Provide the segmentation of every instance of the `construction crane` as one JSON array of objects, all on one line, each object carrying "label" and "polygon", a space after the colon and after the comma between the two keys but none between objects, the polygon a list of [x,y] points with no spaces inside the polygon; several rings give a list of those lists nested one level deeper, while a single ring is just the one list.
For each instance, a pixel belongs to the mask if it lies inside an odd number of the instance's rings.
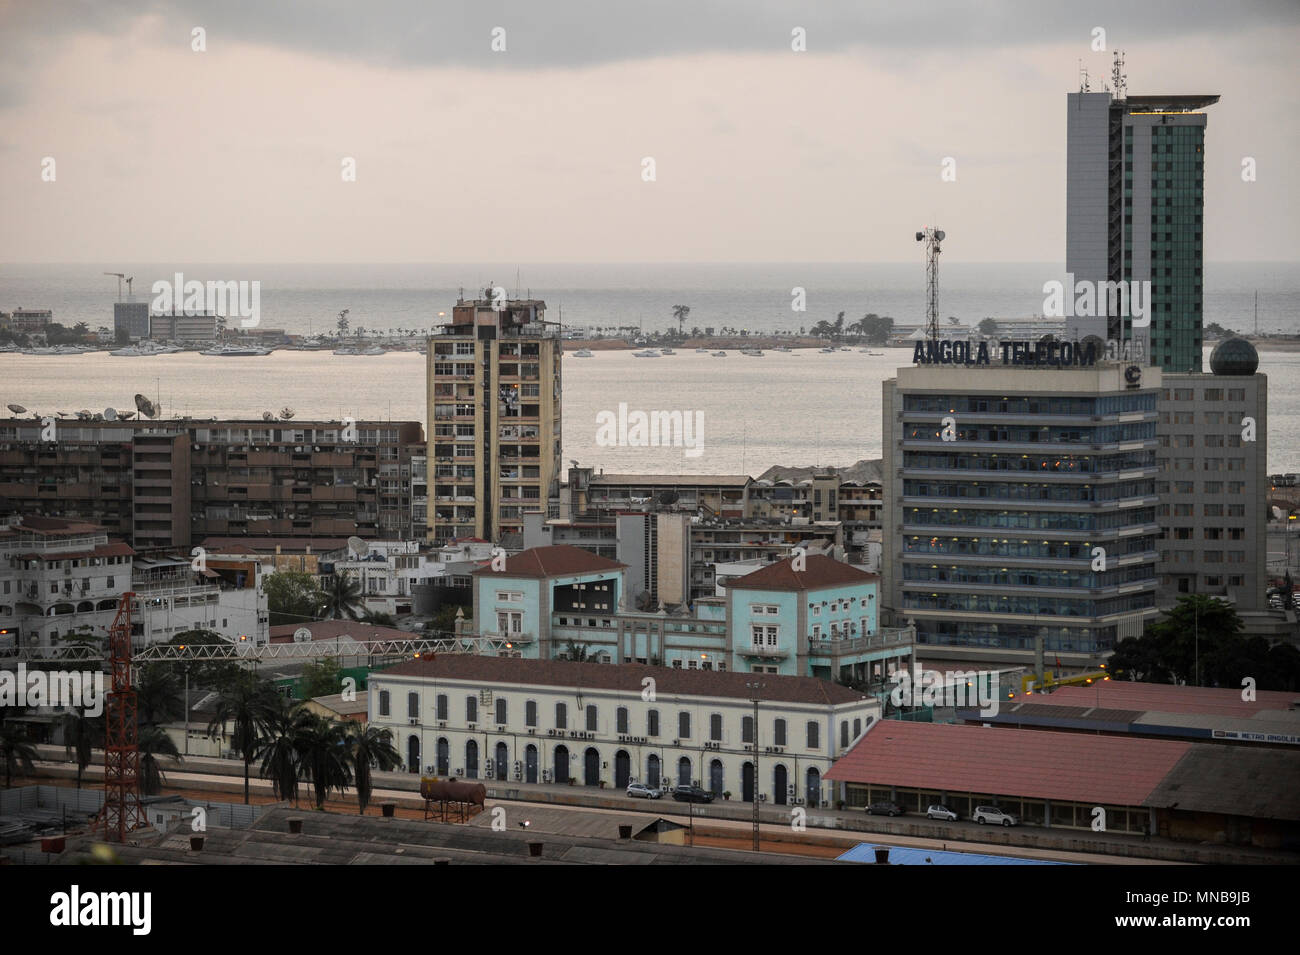
[{"label": "construction crane", "polygon": [[140,798],[140,757],[138,745],[138,707],[131,674],[131,600],[136,596],[132,591],[122,595],[114,622],[109,631],[109,654],[111,689],[107,695],[105,715],[105,800],[91,831],[103,831],[107,838],[124,844],[128,833],[142,826],[146,820]]},{"label": "construction crane", "polygon": [[101,274],[112,276],[116,276],[118,279],[118,302],[122,301],[122,282],[126,277],[125,273],[115,272],[104,272]]},{"label": "construction crane", "polygon": [[[1058,677],[1055,671],[1046,669],[1044,638],[1040,633],[1035,639],[1035,671],[1021,676],[1021,692],[1025,695],[1031,695],[1036,692],[1047,693],[1060,686],[1079,685],[1090,685],[1096,682],[1110,681],[1111,677],[1105,664],[1099,664],[1098,669],[1064,677]],[[1060,667],[1059,657],[1056,665]]]}]

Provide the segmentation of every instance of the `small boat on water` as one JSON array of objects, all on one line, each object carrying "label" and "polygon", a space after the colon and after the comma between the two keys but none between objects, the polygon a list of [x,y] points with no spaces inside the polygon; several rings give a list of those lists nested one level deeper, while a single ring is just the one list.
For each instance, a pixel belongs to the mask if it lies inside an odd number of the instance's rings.
[{"label": "small boat on water", "polygon": [[216,348],[203,351],[199,353],[206,356],[225,357],[252,357],[269,355],[271,350],[255,346],[244,346],[232,344],[224,344]]},{"label": "small boat on water", "polygon": [[694,350],[698,354],[711,354],[707,348],[698,348]]},{"label": "small boat on water", "polygon": [[662,357],[658,351],[651,349],[645,349],[645,350],[634,352],[632,356],[640,358],[655,358]]},{"label": "small boat on water", "polygon": [[669,347],[664,347],[660,349],[660,353],[665,356],[672,355],[676,355],[673,349]]},{"label": "small boat on water", "polygon": [[378,345],[373,345],[359,352],[360,355],[367,356],[377,356],[387,354],[386,349]]},{"label": "small boat on water", "polygon": [[793,352],[793,350],[790,346],[784,345],[779,345],[773,350],[780,352]]},{"label": "small boat on water", "polygon": [[573,353],[575,358],[590,358],[595,356],[593,354],[588,348],[582,348]]},{"label": "small boat on water", "polygon": [[712,357],[727,357],[727,352],[723,350],[712,352]]},{"label": "small boat on water", "polygon": [[150,357],[159,355],[172,354],[183,350],[179,346],[164,346],[152,341],[142,341],[136,344],[110,351],[110,355],[121,357]]},{"label": "small boat on water", "polygon": [[763,353],[760,349],[754,348],[742,349],[741,354],[747,357],[764,357]]},{"label": "small boat on water", "polygon": [[830,353],[834,353],[838,350],[833,347],[824,347],[818,350],[820,351],[818,352],[826,354]]}]

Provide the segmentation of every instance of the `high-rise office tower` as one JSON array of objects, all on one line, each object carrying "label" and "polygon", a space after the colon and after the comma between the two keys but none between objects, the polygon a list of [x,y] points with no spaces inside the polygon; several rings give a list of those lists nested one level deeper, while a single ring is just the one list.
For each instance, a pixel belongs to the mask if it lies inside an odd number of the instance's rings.
[{"label": "high-rise office tower", "polygon": [[430,540],[441,544],[460,537],[478,537],[498,543],[510,550],[522,548],[523,514],[546,510],[549,497],[558,493],[561,445],[561,340],[558,325],[544,321],[545,302],[531,299],[509,300],[489,289],[483,299],[456,302],[451,321],[430,339],[427,359],[428,455],[430,494],[428,523]]},{"label": "high-rise office tower", "polygon": [[1150,282],[1150,298],[1143,316],[1131,301],[1128,315],[1067,316],[1066,338],[1136,339],[1151,363],[1166,371],[1197,372],[1202,370],[1203,194],[1205,107],[1217,103],[1219,95],[1127,96],[1121,83],[1118,94],[1084,91],[1068,94],[1066,270],[1078,281],[1093,283]]}]

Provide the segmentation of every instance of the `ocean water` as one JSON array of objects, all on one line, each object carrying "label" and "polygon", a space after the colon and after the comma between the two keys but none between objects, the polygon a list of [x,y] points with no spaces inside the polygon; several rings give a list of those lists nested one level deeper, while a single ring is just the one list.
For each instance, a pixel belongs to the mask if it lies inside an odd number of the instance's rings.
[{"label": "ocean water", "polygon": [[[812,348],[751,358],[731,350],[724,359],[685,350],[671,357],[638,360],[628,351],[600,352],[584,360],[564,355],[563,460],[623,473],[760,473],[771,465],[844,465],[881,455],[881,382],[912,362],[910,349],[891,348],[878,357],[854,351],[823,354]],[[103,353],[69,356],[0,355],[0,406],[13,402],[43,414],[132,407],[137,391],[161,400],[164,418],[175,415],[259,418],[263,412],[293,407],[297,418],[415,420],[425,424],[425,358],[417,353],[395,352],[375,357],[343,357],[324,352],[277,351],[266,357],[218,358],[185,353],[148,358],[116,358]],[[1261,370],[1269,375],[1268,459],[1270,472],[1300,472],[1300,352],[1265,352],[1261,356]],[[703,417],[697,456],[684,447],[610,447],[598,445],[598,415],[617,412],[621,402],[632,411],[678,411]]]},{"label": "ocean water", "polygon": [[[83,320],[92,328],[112,325],[112,302],[117,298],[118,281],[105,271],[130,274],[137,300],[152,300],[152,285],[182,273],[187,281],[260,281],[261,326],[300,333],[333,331],[338,313],[347,307],[352,329],[428,328],[444,320],[462,287],[471,298],[483,287],[498,286],[546,300],[549,319],[584,327],[640,326],[649,331],[673,327],[672,306],[690,305],[686,328],[728,326],[753,331],[798,330],[844,311],[848,323],[869,312],[893,316],[899,324],[920,324],[925,310],[925,272],[920,253],[914,263],[731,264],[375,265],[104,264],[0,265],[0,312],[20,307],[53,309],[55,321],[70,326]],[[1245,333],[1255,330],[1255,295],[1257,291],[1259,331],[1300,333],[1300,265],[1292,263],[1206,263],[1204,319]],[[940,268],[940,313],[974,324],[984,317],[1026,317],[1042,313],[1044,282],[1062,277],[1058,263],[983,264],[943,262]],[[792,288],[806,290],[806,311],[792,311]]]}]

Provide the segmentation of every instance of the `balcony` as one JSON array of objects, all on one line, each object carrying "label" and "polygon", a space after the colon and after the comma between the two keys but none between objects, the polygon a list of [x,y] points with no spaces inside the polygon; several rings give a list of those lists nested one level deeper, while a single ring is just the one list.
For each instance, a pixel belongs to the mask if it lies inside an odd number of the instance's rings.
[{"label": "balcony", "polygon": [[736,651],[740,656],[753,659],[776,660],[783,659],[789,656],[789,650],[778,647],[752,646],[740,648]]},{"label": "balcony", "polygon": [[481,636],[485,638],[494,639],[503,639],[515,645],[530,644],[535,641],[533,633],[519,632],[504,632],[482,631]]},{"label": "balcony", "polygon": [[810,656],[840,656],[848,654],[895,648],[904,648],[912,646],[915,641],[914,631],[910,628],[891,629],[890,628],[867,636],[844,639],[816,640],[812,639],[808,640],[808,652]]}]

